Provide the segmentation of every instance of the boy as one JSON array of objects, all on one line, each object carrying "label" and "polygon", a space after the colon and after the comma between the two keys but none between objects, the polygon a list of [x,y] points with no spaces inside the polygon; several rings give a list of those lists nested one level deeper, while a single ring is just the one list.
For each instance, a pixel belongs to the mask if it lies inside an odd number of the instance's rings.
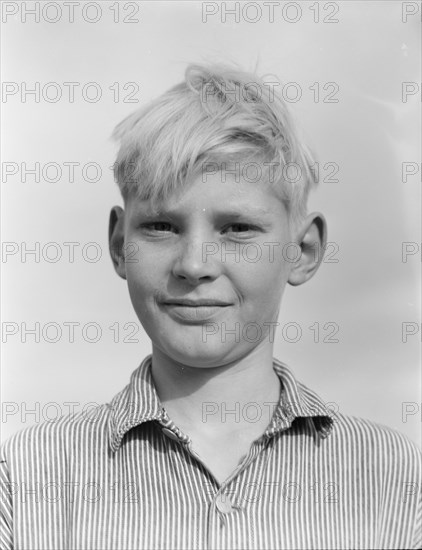
[{"label": "boy", "polygon": [[152,343],[152,352],[132,375],[130,384],[107,405],[98,408],[92,417],[78,416],[26,429],[5,443],[2,454],[3,498],[2,548],[138,549],[143,548],[419,548],[421,543],[420,456],[414,445],[399,433],[373,423],[333,413],[315,393],[296,381],[288,367],[272,357],[273,337],[285,284],[301,285],[317,272],[326,238],[326,221],[320,213],[306,213],[306,200],[313,183],[311,155],[299,139],[287,109],[270,86],[253,75],[220,67],[190,66],[184,81],[120,124],[115,133],[121,142],[115,172],[125,206],[112,208],[109,230],[110,249],[115,270],[126,281],[134,308]]}]

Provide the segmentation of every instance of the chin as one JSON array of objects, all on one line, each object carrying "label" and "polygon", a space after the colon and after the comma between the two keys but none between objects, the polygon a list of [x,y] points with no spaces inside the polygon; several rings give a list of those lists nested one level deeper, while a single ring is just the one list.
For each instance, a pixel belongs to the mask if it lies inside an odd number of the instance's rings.
[{"label": "chin", "polygon": [[199,368],[209,368],[222,366],[233,361],[238,354],[233,348],[233,345],[223,344],[219,341],[211,342],[194,342],[191,345],[187,341],[178,343],[173,342],[161,343],[158,347],[172,359],[187,366]]}]

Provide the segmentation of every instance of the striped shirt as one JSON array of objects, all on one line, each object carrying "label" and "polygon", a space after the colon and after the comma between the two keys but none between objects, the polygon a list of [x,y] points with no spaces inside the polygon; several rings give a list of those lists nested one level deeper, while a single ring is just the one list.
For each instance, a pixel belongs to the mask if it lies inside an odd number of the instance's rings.
[{"label": "striped shirt", "polygon": [[421,459],[417,447],[403,435],[391,429],[363,420],[341,415],[330,410],[316,394],[297,381],[285,365],[274,359],[274,368],[281,382],[281,396],[265,432],[253,444],[234,472],[220,485],[191,449],[190,440],[171,420],[159,400],[151,376],[151,355],[133,373],[129,385],[108,404],[97,408],[88,415],[78,414],[30,427],[14,435],[1,448],[1,549],[123,549],[318,549],[421,548]]}]

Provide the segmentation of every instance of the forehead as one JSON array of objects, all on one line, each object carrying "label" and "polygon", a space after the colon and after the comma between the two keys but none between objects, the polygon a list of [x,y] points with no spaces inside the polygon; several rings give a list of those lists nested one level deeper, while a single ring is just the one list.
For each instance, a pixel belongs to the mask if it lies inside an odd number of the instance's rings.
[{"label": "forehead", "polygon": [[240,212],[264,216],[273,213],[280,213],[285,206],[280,193],[275,184],[271,184],[264,180],[253,181],[229,170],[221,170],[206,177],[202,174],[196,176],[190,181],[178,186],[175,190],[168,192],[165,197],[160,199],[153,197],[149,199],[140,198],[134,195],[130,195],[127,206],[131,213],[141,212],[146,213],[168,213],[204,211],[227,212]]}]

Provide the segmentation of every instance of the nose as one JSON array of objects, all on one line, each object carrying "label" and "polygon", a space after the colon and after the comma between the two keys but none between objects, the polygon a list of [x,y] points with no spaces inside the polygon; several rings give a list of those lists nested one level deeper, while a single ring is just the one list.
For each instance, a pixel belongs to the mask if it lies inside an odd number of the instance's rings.
[{"label": "nose", "polygon": [[210,256],[207,252],[207,247],[210,243],[197,235],[196,237],[187,237],[179,243],[179,250],[175,260],[172,272],[177,279],[185,280],[191,284],[197,284],[202,281],[210,281],[216,279],[220,273],[220,268],[216,255]]}]

